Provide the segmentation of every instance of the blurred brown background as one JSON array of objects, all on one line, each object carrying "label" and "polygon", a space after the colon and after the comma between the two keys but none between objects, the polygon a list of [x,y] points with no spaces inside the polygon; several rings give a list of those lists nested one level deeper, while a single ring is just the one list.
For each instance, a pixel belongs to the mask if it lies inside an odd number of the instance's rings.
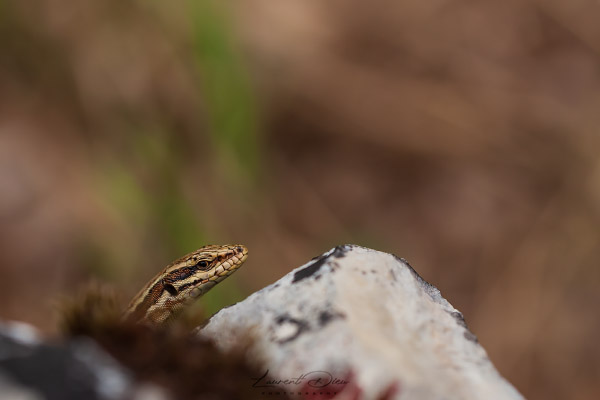
[{"label": "blurred brown background", "polygon": [[213,312],[274,281],[292,269],[337,244],[356,243],[403,256],[462,313],[499,370],[528,398],[585,399],[599,396],[600,280],[600,5],[595,1],[374,1],[258,0],[236,1],[101,1],[16,0],[0,4],[0,318],[29,321],[49,333],[56,333],[56,298],[72,294],[91,280],[106,282],[128,297],[167,262],[206,243],[240,242],[250,247],[250,259],[239,272],[203,299],[204,310]]}]

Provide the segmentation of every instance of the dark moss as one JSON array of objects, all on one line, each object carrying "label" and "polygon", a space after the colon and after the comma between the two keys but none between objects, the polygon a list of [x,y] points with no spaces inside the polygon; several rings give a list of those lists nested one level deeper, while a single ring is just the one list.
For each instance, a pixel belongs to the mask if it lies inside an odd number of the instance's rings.
[{"label": "dark moss", "polygon": [[[185,321],[182,317],[163,329],[153,329],[121,319],[121,308],[110,294],[100,292],[88,291],[83,298],[78,298],[63,307],[63,329],[68,337],[83,336],[90,336],[121,363],[129,369],[140,382],[152,381],[168,389],[173,398],[182,399],[212,398],[217,399],[256,399],[256,389],[251,388],[250,379],[259,375],[263,372],[250,363],[239,350],[223,352],[210,341],[190,335],[190,327],[198,325],[197,321]],[[253,338],[249,335],[241,340],[247,342],[241,347],[249,347],[252,343]]]}]

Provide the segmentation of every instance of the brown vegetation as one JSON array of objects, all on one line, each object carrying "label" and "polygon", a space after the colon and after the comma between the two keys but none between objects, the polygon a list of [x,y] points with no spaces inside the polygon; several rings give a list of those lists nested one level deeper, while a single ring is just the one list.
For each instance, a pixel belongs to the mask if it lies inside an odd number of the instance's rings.
[{"label": "brown vegetation", "polygon": [[584,399],[598,395],[600,318],[599,312],[600,254],[600,140],[599,5],[591,1],[436,1],[264,1],[230,2],[226,11],[216,2],[81,1],[66,6],[57,0],[4,2],[0,7],[0,303],[0,317],[30,321],[51,333],[55,328],[51,301],[94,277],[111,283],[132,295],[154,272],[176,257],[209,242],[241,242],[250,248],[250,258],[230,284],[223,283],[203,302],[210,312],[281,277],[285,272],[334,245],[349,242],[393,252],[405,258],[462,313],[497,367],[526,397]]}]

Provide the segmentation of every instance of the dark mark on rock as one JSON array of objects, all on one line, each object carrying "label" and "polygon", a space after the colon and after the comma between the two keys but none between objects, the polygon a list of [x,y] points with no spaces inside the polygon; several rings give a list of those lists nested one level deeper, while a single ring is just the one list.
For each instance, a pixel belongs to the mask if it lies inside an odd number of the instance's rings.
[{"label": "dark mark on rock", "polygon": [[[395,259],[399,261],[403,264],[408,267],[413,276],[432,300],[439,304],[443,304],[445,301],[441,295],[440,291],[433,285],[424,280],[416,271],[406,260],[395,255],[393,255]],[[452,317],[456,320],[457,324],[465,328],[464,336],[467,340],[472,341],[475,343],[478,343],[478,339],[468,328],[465,320],[461,312],[456,311],[454,312],[449,312]]]},{"label": "dark mark on rock", "polygon": [[313,263],[298,271],[294,275],[292,282],[292,284],[296,283],[315,274],[327,260],[329,256],[322,255],[315,258]]},{"label": "dark mark on rock", "polygon": [[286,314],[276,317],[275,321],[277,325],[291,324],[295,325],[296,330],[293,334],[288,337],[281,339],[277,341],[280,345],[294,340],[298,337],[305,331],[309,329],[308,323],[304,321],[293,318]]},{"label": "dark mark on rock", "polygon": [[345,256],[347,252],[351,250],[352,246],[350,245],[339,245],[334,248],[332,253],[327,255],[323,254],[314,258],[313,257],[314,262],[306,267],[296,272],[292,281],[292,283],[296,283],[315,274],[327,260],[331,257],[337,258],[341,258]]},{"label": "dark mark on rock", "polygon": [[467,330],[464,332],[464,336],[467,340],[472,341],[475,343],[478,343],[478,339],[477,339],[476,335],[474,335],[471,331]]},{"label": "dark mark on rock", "polygon": [[267,291],[269,292],[274,290],[278,288],[281,285],[278,283],[271,285],[266,288],[266,292]]},{"label": "dark mark on rock", "polygon": [[464,337],[468,340],[478,343],[478,339],[477,338],[468,328],[466,322],[462,313],[458,311],[453,311],[455,312],[449,312],[450,315],[454,318],[458,325],[464,328],[465,328]]},{"label": "dark mark on rock", "polygon": [[331,255],[336,258],[341,258],[345,256],[347,252],[351,250],[353,246],[347,244],[343,245],[337,245]]},{"label": "dark mark on rock", "polygon": [[323,327],[329,323],[333,320],[338,319],[344,319],[346,318],[345,314],[344,314],[340,312],[331,312],[327,310],[326,311],[322,311],[319,315],[319,326]]},{"label": "dark mark on rock", "polygon": [[464,328],[465,328],[464,337],[468,340],[478,343],[478,340],[476,336],[469,330],[466,322],[462,313],[458,311],[453,311],[455,312],[449,312],[450,315],[454,318],[458,325]]},{"label": "dark mark on rock", "polygon": [[452,317],[456,320],[457,324],[465,328],[467,328],[467,326],[466,322],[462,313],[458,311],[453,311],[455,312],[449,312]]},{"label": "dark mark on rock", "polygon": [[424,280],[408,262],[408,261],[393,254],[392,254],[395,259],[399,261],[403,264],[408,267],[409,270],[413,276],[433,301],[439,304],[441,297],[440,291],[433,285]]}]

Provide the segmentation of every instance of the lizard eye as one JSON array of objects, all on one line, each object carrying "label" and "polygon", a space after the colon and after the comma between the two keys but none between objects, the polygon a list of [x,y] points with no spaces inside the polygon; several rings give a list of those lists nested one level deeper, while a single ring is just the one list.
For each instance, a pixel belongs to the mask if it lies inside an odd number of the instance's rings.
[{"label": "lizard eye", "polygon": [[168,284],[164,284],[164,290],[165,290],[172,296],[178,295],[177,294],[178,292],[176,288],[171,284],[167,283]]},{"label": "lizard eye", "polygon": [[206,269],[208,266],[208,262],[204,260],[200,261],[197,265],[198,267],[202,269]]}]

